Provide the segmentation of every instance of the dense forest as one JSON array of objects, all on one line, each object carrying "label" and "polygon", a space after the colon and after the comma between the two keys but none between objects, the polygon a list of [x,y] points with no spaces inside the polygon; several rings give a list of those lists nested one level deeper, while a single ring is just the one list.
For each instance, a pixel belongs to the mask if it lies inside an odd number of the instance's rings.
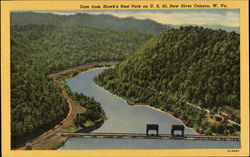
[{"label": "dense forest", "polygon": [[[196,105],[213,111],[217,111],[221,107],[227,106],[236,110],[240,109],[240,40],[239,34],[232,32],[229,33],[221,30],[217,30],[205,29],[201,27],[193,27],[182,27],[179,29],[171,29],[150,40],[138,49],[136,53],[114,68],[103,72],[99,77],[94,79],[99,85],[112,92],[127,99],[130,104],[139,103],[145,103],[166,111],[172,112],[178,117],[182,119],[188,126],[195,127],[200,126],[208,132],[212,132],[225,133],[222,125],[215,128],[206,127],[207,123],[205,116],[206,112],[189,107],[186,103],[191,103]],[[233,132],[231,128],[230,132]]]},{"label": "dense forest", "polygon": [[[108,30],[103,30],[83,27],[65,28],[48,25],[27,25],[23,26],[12,26],[11,29],[11,148],[15,147],[24,142],[40,134],[45,131],[50,129],[61,121],[66,115],[68,110],[67,105],[61,94],[60,88],[50,79],[46,76],[53,72],[62,70],[71,67],[95,62],[110,61],[121,61],[129,54],[136,50],[138,46],[147,40],[151,36],[136,33],[120,32],[115,32]],[[101,111],[99,107],[97,111]]]}]

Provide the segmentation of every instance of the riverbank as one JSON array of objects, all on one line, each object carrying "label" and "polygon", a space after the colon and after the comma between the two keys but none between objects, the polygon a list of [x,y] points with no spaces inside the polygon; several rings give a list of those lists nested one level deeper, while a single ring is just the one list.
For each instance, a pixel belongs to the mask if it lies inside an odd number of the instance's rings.
[{"label": "riverbank", "polygon": [[[101,87],[107,89],[109,93],[113,94],[122,98],[130,105],[137,103],[147,103],[151,102],[151,107],[153,106],[160,109],[164,111],[170,111],[173,113],[171,115],[181,121],[187,126],[191,128],[200,134],[213,135],[240,135],[240,124],[232,121],[230,121],[231,117],[235,116],[235,114],[225,114],[227,115],[226,119],[217,114],[217,118],[215,113],[219,111],[211,111],[215,114],[210,114],[210,109],[203,108],[197,105],[192,104],[184,101],[175,96],[168,97],[166,96],[162,97],[162,91],[157,94],[157,90],[155,96],[149,99],[142,94],[148,93],[146,89],[142,87],[135,85],[128,92],[129,87],[127,82],[120,82],[114,83],[117,81],[111,81],[116,79],[112,76],[117,74],[109,74],[113,72],[107,72],[100,75],[100,77],[95,78],[95,82]],[[223,113],[225,113],[224,110],[219,110]],[[237,112],[231,109],[231,112]],[[106,81],[110,79],[110,82]],[[107,77],[105,77],[107,73]]]},{"label": "riverbank", "polygon": [[110,94],[111,94],[122,100],[126,102],[130,105],[135,106],[146,106],[152,109],[156,110],[160,112],[162,112],[172,117],[182,123],[188,128],[199,134],[205,134],[205,131],[201,128],[199,127],[195,129],[196,128],[189,127],[185,124],[187,124],[185,120],[181,119],[180,118],[176,116],[171,112],[164,111],[154,107],[148,104],[135,104],[133,103],[135,102],[131,101],[125,97],[119,96],[113,93],[112,93],[104,88],[100,86],[97,84],[99,88]]},{"label": "riverbank", "polygon": [[175,116],[174,115],[173,113],[161,110],[152,106],[148,104],[134,104],[130,102],[127,101],[125,97],[117,96],[119,95],[114,94],[102,87],[97,84],[97,87],[108,93],[113,95],[123,101],[129,104],[129,105],[136,106],[143,106],[148,107],[154,110],[167,114],[169,116],[170,116],[178,121],[182,123],[184,123],[184,125],[191,130],[192,130],[197,133],[200,134],[204,133],[203,132],[199,132],[194,129],[195,128],[191,128],[187,126],[186,126],[185,121],[182,120]]},{"label": "riverbank", "polygon": [[63,78],[72,77],[82,72],[87,71],[91,69],[95,69],[101,66],[98,64],[90,64],[88,65],[80,66],[73,68],[68,69],[48,75],[49,78],[56,84],[60,87],[62,96],[64,99],[68,104],[68,108],[69,110],[67,116],[58,124],[53,128],[49,130],[41,135],[23,144],[23,146],[17,148],[16,150],[34,149],[35,150],[46,150],[57,149],[63,145],[66,141],[67,137],[61,135],[60,133],[64,130],[66,130],[74,125],[74,119],[76,116],[78,114],[86,112],[86,109],[80,105],[77,101],[73,100],[69,95],[66,90],[63,83],[60,80]]}]

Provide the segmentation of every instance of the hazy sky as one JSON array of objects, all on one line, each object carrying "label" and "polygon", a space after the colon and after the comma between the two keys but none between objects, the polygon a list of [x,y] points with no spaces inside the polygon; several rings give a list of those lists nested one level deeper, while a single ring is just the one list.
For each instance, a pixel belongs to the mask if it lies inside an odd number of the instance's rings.
[{"label": "hazy sky", "polygon": [[232,10],[233,9],[228,9],[226,10],[150,10],[132,11],[134,10],[127,11],[123,10],[115,11],[65,11],[36,11],[39,12],[50,12],[55,14],[64,15],[72,15],[78,13],[99,14],[108,14],[123,18],[129,17],[133,17],[137,19],[146,19],[148,18],[163,24],[167,24],[180,25],[184,24],[205,25],[221,25],[235,27],[239,27],[239,11],[238,9]]}]

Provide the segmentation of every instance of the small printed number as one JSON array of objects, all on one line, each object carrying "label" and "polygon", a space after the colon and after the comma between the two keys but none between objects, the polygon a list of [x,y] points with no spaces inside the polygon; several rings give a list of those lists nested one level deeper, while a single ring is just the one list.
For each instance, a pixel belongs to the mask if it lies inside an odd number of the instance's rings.
[{"label": "small printed number", "polygon": [[239,152],[239,150],[227,150],[227,152]]}]

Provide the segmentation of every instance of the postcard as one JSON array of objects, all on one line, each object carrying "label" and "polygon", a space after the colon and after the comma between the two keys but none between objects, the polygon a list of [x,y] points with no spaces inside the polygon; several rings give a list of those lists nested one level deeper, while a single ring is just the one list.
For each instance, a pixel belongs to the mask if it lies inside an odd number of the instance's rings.
[{"label": "postcard", "polygon": [[152,1],[106,0],[87,0],[85,1],[1,1],[1,97],[2,143],[3,157],[38,156],[61,156],[65,157],[88,156],[249,156],[249,93],[248,0],[199,0]]}]

